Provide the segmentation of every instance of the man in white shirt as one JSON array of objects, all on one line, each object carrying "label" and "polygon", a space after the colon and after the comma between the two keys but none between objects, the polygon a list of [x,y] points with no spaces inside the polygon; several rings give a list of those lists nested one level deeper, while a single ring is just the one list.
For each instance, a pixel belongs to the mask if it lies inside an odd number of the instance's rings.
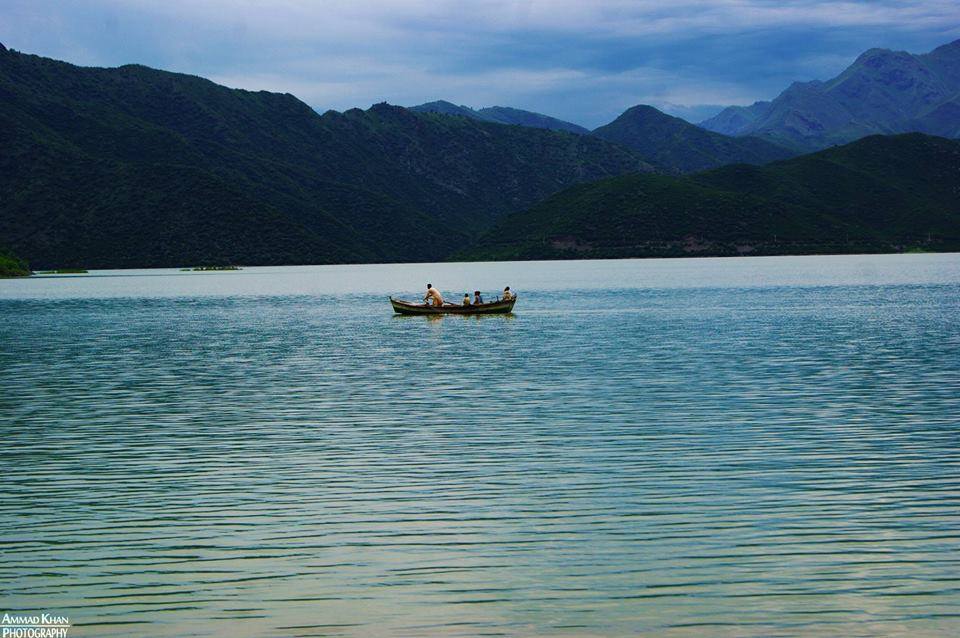
[{"label": "man in white shirt", "polygon": [[439,307],[443,305],[444,301],[442,296],[437,289],[432,286],[432,284],[427,283],[427,292],[424,298],[424,301],[429,303],[432,302],[433,307]]}]

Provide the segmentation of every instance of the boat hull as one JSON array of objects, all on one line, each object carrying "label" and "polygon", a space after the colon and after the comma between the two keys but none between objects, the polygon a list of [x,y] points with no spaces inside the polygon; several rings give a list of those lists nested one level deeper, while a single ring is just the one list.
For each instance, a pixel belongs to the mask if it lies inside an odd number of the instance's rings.
[{"label": "boat hull", "polygon": [[390,301],[395,313],[405,315],[436,315],[447,314],[470,315],[495,314],[506,314],[511,313],[516,302],[516,297],[508,301],[498,301],[476,305],[465,306],[449,304],[439,307],[434,307],[429,305],[413,303],[394,299],[391,296]]}]

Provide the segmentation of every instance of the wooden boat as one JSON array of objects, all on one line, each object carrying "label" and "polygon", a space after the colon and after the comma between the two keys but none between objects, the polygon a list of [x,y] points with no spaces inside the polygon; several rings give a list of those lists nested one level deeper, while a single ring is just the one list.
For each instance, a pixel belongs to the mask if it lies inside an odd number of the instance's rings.
[{"label": "wooden boat", "polygon": [[404,315],[427,315],[450,314],[470,315],[487,314],[504,314],[511,313],[518,297],[514,296],[511,300],[499,300],[481,304],[465,306],[447,303],[440,307],[436,307],[421,303],[415,303],[389,298],[395,312]]}]

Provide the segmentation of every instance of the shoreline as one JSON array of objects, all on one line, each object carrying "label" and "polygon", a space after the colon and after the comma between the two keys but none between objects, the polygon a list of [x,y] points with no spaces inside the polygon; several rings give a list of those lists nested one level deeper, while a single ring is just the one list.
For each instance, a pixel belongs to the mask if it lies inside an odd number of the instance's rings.
[{"label": "shoreline", "polygon": [[27,279],[33,277],[48,278],[69,277],[73,278],[96,271],[178,270],[178,274],[242,273],[247,268],[272,268],[324,266],[377,266],[400,265],[453,264],[535,263],[590,261],[671,260],[700,260],[709,259],[722,260],[757,259],[787,257],[841,257],[897,255],[943,255],[960,254],[960,248],[954,250],[932,251],[862,252],[786,253],[762,254],[704,254],[682,255],[614,256],[525,257],[497,259],[461,259],[438,261],[351,262],[272,263],[264,264],[237,262],[243,265],[235,268],[198,270],[177,265],[115,266],[85,266],[86,273],[59,273],[50,271],[69,270],[65,268],[46,268],[22,276],[0,277],[0,279]]}]

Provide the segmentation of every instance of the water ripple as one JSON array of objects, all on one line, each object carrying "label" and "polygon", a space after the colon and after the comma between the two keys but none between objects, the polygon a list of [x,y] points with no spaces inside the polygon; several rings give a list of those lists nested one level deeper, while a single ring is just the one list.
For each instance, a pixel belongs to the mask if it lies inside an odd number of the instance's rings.
[{"label": "water ripple", "polygon": [[[144,275],[28,284],[86,286],[78,296],[0,290],[0,463],[0,583],[5,609],[68,614],[76,636],[526,636],[662,636],[957,635],[960,627],[960,298],[956,255],[944,270],[873,277],[850,260],[826,274],[790,270],[790,260],[772,261],[781,283],[731,270],[712,286],[710,269],[743,268],[743,261],[580,263],[575,287],[548,287],[552,265],[527,265],[516,317],[392,318],[384,296],[403,289],[414,267],[365,267],[362,275],[384,279],[383,292],[349,291],[323,279],[325,270],[260,270],[242,279]],[[481,281],[503,272],[503,265],[472,265]]]}]

